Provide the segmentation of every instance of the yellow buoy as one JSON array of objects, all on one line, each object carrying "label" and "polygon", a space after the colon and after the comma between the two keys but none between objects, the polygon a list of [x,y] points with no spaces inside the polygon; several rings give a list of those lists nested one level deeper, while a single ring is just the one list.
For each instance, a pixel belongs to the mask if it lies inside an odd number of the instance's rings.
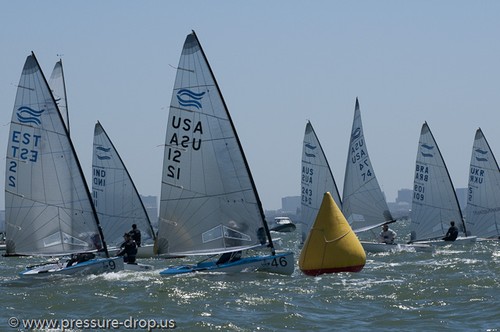
[{"label": "yellow buoy", "polygon": [[315,276],[326,273],[351,272],[360,272],[366,263],[366,254],[360,242],[329,192],[326,192],[314,223],[305,242],[299,258],[299,267],[301,271],[307,275]]}]

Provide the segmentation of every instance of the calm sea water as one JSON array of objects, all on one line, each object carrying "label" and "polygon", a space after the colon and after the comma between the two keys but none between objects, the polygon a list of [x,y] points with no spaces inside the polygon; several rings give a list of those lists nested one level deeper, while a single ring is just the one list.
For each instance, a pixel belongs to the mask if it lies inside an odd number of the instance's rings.
[{"label": "calm sea water", "polygon": [[[127,271],[96,276],[51,278],[47,280],[24,281],[16,276],[27,265],[39,262],[38,258],[0,258],[1,315],[0,331],[27,331],[27,328],[11,328],[8,323],[32,319],[56,319],[67,325],[71,319],[89,325],[115,320],[128,327],[136,324],[134,331],[147,331],[154,321],[184,331],[331,331],[344,330],[367,331],[379,330],[388,331],[500,331],[500,244],[497,240],[473,244],[440,248],[435,253],[420,253],[405,251],[367,255],[367,264],[361,272],[323,275],[319,277],[307,277],[297,268],[292,276],[284,276],[261,273],[243,273],[235,275],[217,274],[199,274],[165,278],[157,273],[166,266],[191,261],[187,259],[171,260],[148,259],[142,261],[155,266],[156,271],[136,273]],[[299,232],[280,234],[282,248],[295,251],[297,261],[299,254]],[[110,326],[108,330],[125,331],[130,329]],[[106,330],[78,328],[69,331]],[[44,329],[44,331],[60,331],[63,329]]]}]

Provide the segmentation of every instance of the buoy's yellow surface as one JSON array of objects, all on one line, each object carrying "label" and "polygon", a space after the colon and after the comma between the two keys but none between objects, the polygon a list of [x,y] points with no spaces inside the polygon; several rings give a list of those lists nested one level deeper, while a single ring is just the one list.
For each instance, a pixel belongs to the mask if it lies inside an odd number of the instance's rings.
[{"label": "buoy's yellow surface", "polygon": [[329,192],[326,192],[324,197],[313,226],[310,231],[302,249],[299,260],[299,267],[301,271],[307,275],[315,276],[326,273],[351,272],[360,272],[366,263],[366,254],[360,242]]}]

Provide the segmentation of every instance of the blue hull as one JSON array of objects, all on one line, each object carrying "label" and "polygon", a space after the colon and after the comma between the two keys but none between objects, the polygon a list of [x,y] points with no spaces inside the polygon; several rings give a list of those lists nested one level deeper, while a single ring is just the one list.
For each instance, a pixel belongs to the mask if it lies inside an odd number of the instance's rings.
[{"label": "blue hull", "polygon": [[183,265],[170,267],[160,272],[160,275],[167,276],[198,272],[216,272],[235,273],[247,270],[250,271],[263,271],[273,273],[284,274],[289,275],[293,273],[294,269],[294,257],[292,252],[285,253],[279,253],[275,255],[245,257],[236,261],[220,264],[216,264],[216,262],[203,262],[193,265]]},{"label": "blue hull", "polygon": [[120,271],[124,269],[123,257],[115,257],[113,258],[96,258],[67,267],[66,268],[66,263],[49,263],[29,268],[18,274],[22,277],[46,277],[52,275],[98,274],[103,273]]}]

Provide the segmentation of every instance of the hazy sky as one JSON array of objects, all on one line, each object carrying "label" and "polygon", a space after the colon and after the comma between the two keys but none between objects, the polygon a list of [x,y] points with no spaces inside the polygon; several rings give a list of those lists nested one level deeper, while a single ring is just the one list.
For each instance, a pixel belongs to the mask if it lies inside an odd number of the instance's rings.
[{"label": "hazy sky", "polygon": [[91,174],[93,126],[99,120],[117,148],[141,194],[159,196],[164,141],[175,70],[186,35],[195,30],[209,60],[236,127],[265,209],[281,208],[281,197],[300,195],[300,162],[306,121],[310,120],[320,140],[341,192],[356,97],[359,97],[365,137],[375,173],[389,201],[395,200],[398,188],[412,188],[417,145],[422,124],[427,121],[437,141],[456,187],[466,187],[472,145],[476,128],[481,127],[494,152],[500,153],[500,1],[201,1],[56,1],[0,1],[0,146],[2,150],[0,208],[4,208],[5,153],[16,89],[25,59],[33,50],[48,78],[56,61],[62,57],[66,80],[72,137],[88,182]]}]

